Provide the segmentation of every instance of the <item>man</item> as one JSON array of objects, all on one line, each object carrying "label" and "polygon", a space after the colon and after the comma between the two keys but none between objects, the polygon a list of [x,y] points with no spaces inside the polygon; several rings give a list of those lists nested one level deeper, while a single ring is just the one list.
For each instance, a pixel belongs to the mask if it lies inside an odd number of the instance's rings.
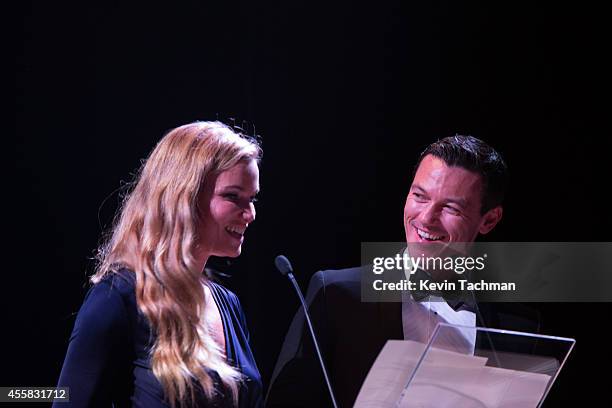
[{"label": "man", "polygon": [[[391,339],[427,342],[437,323],[444,322],[472,326],[484,326],[535,332],[537,326],[531,323],[539,318],[532,316],[524,318],[525,312],[508,314],[499,304],[492,308],[481,304],[470,307],[457,307],[445,302],[430,302],[432,296],[426,296],[425,300],[410,296],[402,296],[403,302],[361,302],[361,267],[334,271],[320,271],[313,276],[308,289],[307,300],[338,403],[341,408],[353,406],[364,379],[386,341]],[[443,246],[474,242],[478,235],[487,234],[498,224],[503,215],[502,205],[507,179],[507,169],[502,157],[491,147],[475,137],[456,135],[433,143],[421,154],[404,207],[404,226],[408,247],[437,243]],[[304,327],[304,315],[299,311],[291,325],[272,377],[267,403],[268,407],[329,407],[331,403],[311,341]],[[475,339],[464,338],[464,345],[473,350]]]}]

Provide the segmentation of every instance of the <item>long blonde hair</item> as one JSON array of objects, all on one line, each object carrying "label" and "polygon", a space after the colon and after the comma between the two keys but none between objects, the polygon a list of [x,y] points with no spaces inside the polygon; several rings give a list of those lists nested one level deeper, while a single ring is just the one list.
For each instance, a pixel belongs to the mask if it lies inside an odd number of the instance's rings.
[{"label": "long blonde hair", "polygon": [[196,122],[173,129],[161,139],[140,170],[132,191],[124,200],[109,238],[98,250],[98,264],[90,282],[98,283],[102,278],[123,268],[134,270],[136,277],[136,298],[139,309],[148,320],[157,337],[151,352],[151,368],[160,382],[171,405],[181,404],[188,399],[194,401],[194,379],[201,385],[208,399],[215,396],[215,385],[208,370],[215,370],[237,404],[241,373],[225,361],[223,352],[213,339],[204,318],[209,309],[202,283],[206,283],[206,277],[198,267],[194,254],[198,241],[197,227],[199,220],[197,206],[198,196],[209,176],[225,171],[242,161],[261,158],[261,149],[255,140],[236,133],[220,122]]}]

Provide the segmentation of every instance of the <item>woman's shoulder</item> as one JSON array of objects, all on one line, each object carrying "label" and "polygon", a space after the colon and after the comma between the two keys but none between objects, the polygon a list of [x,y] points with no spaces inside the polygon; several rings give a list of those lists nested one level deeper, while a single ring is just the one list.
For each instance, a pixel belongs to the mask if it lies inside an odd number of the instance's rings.
[{"label": "woman's shoulder", "polygon": [[106,274],[101,280],[92,286],[91,291],[100,294],[117,295],[123,298],[133,298],[135,295],[136,277],[134,272],[128,269],[123,268]]},{"label": "woman's shoulder", "polygon": [[126,269],[122,269],[108,273],[104,276],[96,283],[92,285],[88,291],[79,314],[97,314],[101,311],[107,314],[113,314],[117,315],[132,314],[132,310],[135,306],[135,273]]},{"label": "woman's shoulder", "polygon": [[90,288],[80,309],[75,324],[75,328],[73,332],[73,336],[79,333],[94,333],[97,335],[102,335],[110,330],[125,326],[131,317],[134,303],[135,295],[133,274],[128,271],[119,271],[110,273]]}]

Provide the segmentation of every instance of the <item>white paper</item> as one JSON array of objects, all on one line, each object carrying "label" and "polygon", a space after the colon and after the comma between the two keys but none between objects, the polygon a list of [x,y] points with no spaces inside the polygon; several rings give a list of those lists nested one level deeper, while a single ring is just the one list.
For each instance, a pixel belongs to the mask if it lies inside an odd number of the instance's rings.
[{"label": "white paper", "polygon": [[485,367],[488,358],[468,355],[440,349],[430,348],[408,388],[404,390],[413,372],[426,348],[426,344],[410,341],[389,340],[384,346],[367,376],[355,403],[355,408],[447,408],[521,408],[536,407],[543,395],[550,380],[549,375],[491,367]]},{"label": "white paper", "polygon": [[[371,407],[394,407],[424,351],[428,345],[413,341],[389,340],[384,346],[367,376],[355,403],[354,407],[366,408]],[[487,358],[469,356],[440,349],[430,349],[426,360],[434,364],[443,364],[460,367],[482,366],[486,365]]]}]

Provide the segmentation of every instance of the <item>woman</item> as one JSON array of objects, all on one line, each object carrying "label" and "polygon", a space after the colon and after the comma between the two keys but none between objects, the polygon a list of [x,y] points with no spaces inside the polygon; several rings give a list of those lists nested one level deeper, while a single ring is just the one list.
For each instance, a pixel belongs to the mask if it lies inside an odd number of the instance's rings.
[{"label": "woman", "polygon": [[236,295],[207,278],[203,271],[209,256],[237,257],[240,253],[245,231],[255,217],[254,201],[259,189],[258,163],[262,152],[255,141],[238,134],[219,122],[197,122],[173,129],[159,142],[142,168],[132,192],[126,197],[110,237],[99,252],[99,263],[91,280],[93,284],[77,317],[58,385],[70,387],[71,406],[135,406],[139,407],[230,406],[250,407],[262,405],[262,386],[260,376],[248,343],[249,337],[243,313]]}]

